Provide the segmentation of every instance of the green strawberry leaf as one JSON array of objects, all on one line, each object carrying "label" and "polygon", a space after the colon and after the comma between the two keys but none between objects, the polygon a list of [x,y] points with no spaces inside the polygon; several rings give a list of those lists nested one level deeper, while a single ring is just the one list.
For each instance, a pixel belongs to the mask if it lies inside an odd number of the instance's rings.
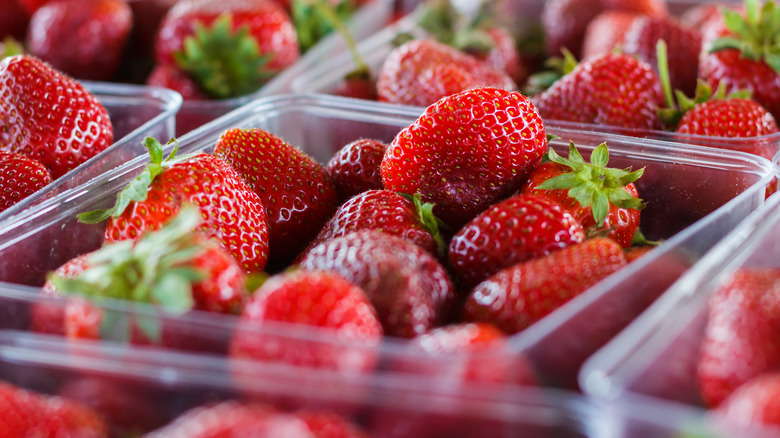
[{"label": "green strawberry leaf", "polygon": [[119,311],[111,309],[103,309],[102,314],[100,330],[101,335],[104,339],[122,343],[126,343],[130,340],[131,332],[131,326],[129,316],[126,312]]},{"label": "green strawberry leaf", "polygon": [[148,339],[154,344],[160,344],[162,337],[162,328],[160,318],[154,315],[135,314],[133,320],[135,324]]},{"label": "green strawberry leaf", "polygon": [[710,44],[709,53],[727,49],[738,49],[743,57],[755,61],[761,61],[765,62],[780,75],[780,63],[778,63],[775,55],[780,51],[780,12],[773,1],[745,0],[744,5],[744,15],[730,8],[723,8],[721,12],[725,26],[732,34],[717,39]]},{"label": "green strawberry leaf", "polygon": [[269,278],[269,274],[265,272],[253,272],[248,275],[245,281],[245,289],[251,294],[258,290],[267,280]]},{"label": "green strawberry leaf", "polygon": [[340,32],[339,27],[345,27],[343,23],[347,22],[358,8],[353,0],[341,0],[335,5],[326,0],[292,0],[292,16],[300,47],[302,52],[306,52],[325,36],[336,30]]},{"label": "green strawberry leaf", "polygon": [[6,36],[0,44],[0,60],[7,57],[24,54],[24,48],[17,40],[10,36]]}]

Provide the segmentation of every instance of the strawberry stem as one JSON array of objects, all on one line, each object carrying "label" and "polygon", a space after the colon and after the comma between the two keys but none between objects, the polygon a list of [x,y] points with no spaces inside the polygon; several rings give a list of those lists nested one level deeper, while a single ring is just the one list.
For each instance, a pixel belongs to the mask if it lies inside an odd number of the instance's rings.
[{"label": "strawberry stem", "polygon": [[362,71],[369,72],[370,70],[357,48],[357,43],[349,30],[341,18],[326,0],[313,0],[310,5],[329,22],[334,29],[342,38],[353,59],[356,66],[356,71]]}]

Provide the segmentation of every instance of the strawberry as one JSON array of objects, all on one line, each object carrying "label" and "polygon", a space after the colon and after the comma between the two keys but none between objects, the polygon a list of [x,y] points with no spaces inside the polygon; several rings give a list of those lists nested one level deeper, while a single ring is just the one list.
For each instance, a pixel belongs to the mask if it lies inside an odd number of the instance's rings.
[{"label": "strawberry", "polygon": [[590,21],[585,30],[582,43],[581,58],[586,59],[598,55],[614,51],[618,49],[622,50],[623,40],[626,33],[638,15],[635,13],[617,10],[608,10],[601,13]]},{"label": "strawberry", "polygon": [[466,287],[470,288],[502,269],[521,262],[544,256],[584,240],[585,234],[583,228],[577,220],[557,202],[547,198],[529,194],[514,196],[495,204],[478,215],[457,232],[451,239],[449,247],[449,258],[451,268],[459,282]]},{"label": "strawberry", "polygon": [[31,54],[49,63],[55,68],[75,78],[106,81],[113,78],[118,71],[133,22],[132,10],[124,0],[51,0],[37,10],[31,17],[26,40],[28,49]]},{"label": "strawberry", "polygon": [[52,182],[51,174],[40,162],[23,155],[0,152],[0,211],[4,211]]},{"label": "strawberry", "polygon": [[39,8],[51,0],[14,0],[25,10],[28,15],[31,15]]},{"label": "strawberry", "polygon": [[492,87],[508,90],[516,89],[516,85],[504,72],[494,69],[483,62],[452,47],[432,40],[423,39],[410,41],[393,50],[386,58],[379,71],[377,81],[377,93],[380,101],[407,105],[428,106],[445,97],[474,87]]},{"label": "strawberry", "polygon": [[718,408],[715,412],[720,416],[727,419],[734,424],[752,426],[780,425],[780,374],[776,370],[758,375],[736,389]]},{"label": "strawberry", "polygon": [[233,128],[224,132],[216,143],[214,155],[223,159],[241,175],[249,188],[257,194],[265,207],[268,222],[271,260],[278,262],[289,262],[314,238],[319,230],[337,208],[337,196],[336,189],[325,169],[311,157],[269,132],[259,129],[243,129]]},{"label": "strawberry", "polygon": [[268,226],[262,201],[229,165],[215,156],[204,153],[176,157],[176,146],[167,159],[163,159],[162,145],[153,138],[145,138],[144,145],[151,154],[151,164],[117,196],[117,203],[113,208],[80,214],[79,220],[86,223],[97,223],[108,219],[105,235],[108,242],[139,238],[145,231],[158,229],[163,223],[176,214],[184,203],[197,205],[204,220],[199,227],[210,237],[216,238],[233,256],[247,272],[258,272],[265,268],[268,258]]},{"label": "strawberry", "polygon": [[620,269],[626,262],[621,246],[612,239],[597,237],[552,253],[547,256],[514,265],[500,271],[475,287],[467,299],[464,310],[464,319],[468,321],[481,321],[491,323],[507,333],[512,334],[519,332],[541,319],[604,278]]},{"label": "strawberry", "polygon": [[421,193],[423,201],[434,203],[434,214],[452,229],[457,230],[479,213],[494,203],[511,195],[521,186],[532,169],[539,165],[548,145],[543,122],[531,101],[520,93],[493,88],[478,88],[464,91],[441,99],[431,106],[413,123],[400,131],[390,145],[381,164],[382,179],[386,189],[410,194]]},{"label": "strawberry", "polygon": [[343,202],[361,192],[383,188],[380,169],[380,165],[388,145],[380,140],[362,138],[354,141],[342,147],[328,162],[325,169],[331,177],[339,195],[339,202]]},{"label": "strawberry", "polygon": [[363,289],[375,307],[386,335],[401,337],[413,337],[447,320],[454,304],[455,290],[444,268],[435,257],[410,241],[375,230],[365,229],[328,240],[310,249],[298,265],[303,269],[331,271]]},{"label": "strawberry", "polygon": [[[24,38],[28,24],[29,19],[24,10],[18,3],[17,0],[0,0],[0,40],[10,37],[20,40]],[[0,57],[2,53],[0,50]]]},{"label": "strawberry", "polygon": [[[375,364],[375,355],[367,350],[377,345],[382,337],[382,328],[373,306],[363,290],[335,273],[309,270],[304,269],[272,275],[253,295],[242,313],[238,328],[230,342],[230,358],[258,361],[282,362],[299,366],[328,368],[353,372],[371,370]],[[280,339],[274,332],[260,332],[265,324],[271,321],[308,326],[327,334],[334,342],[325,343],[313,342],[307,339],[290,338]],[[237,376],[241,380],[242,369],[238,367]]]},{"label": "strawberry", "polygon": [[640,14],[656,16],[664,16],[668,14],[668,9],[665,1],[659,0],[626,1],[622,0],[549,0],[544,3],[541,18],[541,23],[544,30],[548,55],[555,56],[559,54],[562,48],[567,48],[576,58],[580,58],[581,46],[586,28],[591,21],[602,12],[608,10],[618,10]]},{"label": "strawberry", "polygon": [[718,406],[738,388],[753,378],[780,365],[780,338],[776,335],[780,317],[780,300],[778,294],[780,282],[780,270],[776,268],[744,268],[734,272],[726,278],[710,298],[706,331],[702,340],[696,374],[701,397],[706,405],[712,407]]},{"label": "strawberry", "polygon": [[299,57],[299,49],[295,29],[287,12],[273,0],[181,0],[170,9],[161,23],[155,48],[155,57],[158,64],[168,64],[175,63],[190,74],[209,95],[215,98],[226,98],[244,95],[255,91],[274,75],[296,62]]},{"label": "strawberry", "polygon": [[372,229],[403,238],[416,244],[426,251],[435,256],[442,254],[445,249],[445,242],[438,230],[438,223],[431,210],[434,207],[430,204],[422,204],[419,195],[411,199],[395,192],[384,190],[370,190],[357,195],[340,206],[311,243],[310,248],[330,239],[343,236],[351,232],[364,229]]},{"label": "strawberry", "polygon": [[[69,261],[52,274],[42,288],[42,294],[57,296],[71,294],[80,297],[65,309],[65,315],[51,319],[53,311],[45,303],[34,318],[39,330],[53,330],[73,338],[100,338],[106,329],[125,330],[118,335],[128,336],[129,327],[101,327],[101,324],[117,323],[91,304],[80,298],[85,298],[99,303],[100,299],[107,298],[154,304],[175,315],[194,309],[218,313],[239,314],[246,298],[244,286],[245,274],[233,257],[214,241],[207,239],[205,235],[193,231],[200,219],[195,207],[188,207],[181,210],[180,214],[160,230],[144,234],[139,240],[125,240],[108,244],[97,250]],[[142,331],[139,337],[154,340],[160,337],[160,330],[139,318],[135,322]],[[50,321],[63,321],[64,328],[58,330]]]},{"label": "strawberry", "polygon": [[293,413],[295,416],[303,421],[308,426],[314,437],[319,438],[369,438],[369,435],[361,428],[345,419],[341,416],[336,414],[322,411],[305,410]]},{"label": "strawberry", "polygon": [[745,0],[745,13],[723,8],[723,24],[726,29],[726,34],[706,46],[699,60],[699,76],[711,85],[713,89],[724,83],[727,92],[746,89],[750,91],[753,99],[762,105],[777,119],[780,115],[780,64],[777,59],[780,49],[777,42],[780,37],[780,14],[775,13],[777,6],[774,1]]},{"label": "strawberry", "polygon": [[93,411],[81,405],[60,397],[47,395],[26,390],[4,382],[0,382],[0,406],[2,406],[2,417],[0,421],[3,425],[2,434],[7,437],[79,437],[100,438],[109,436],[108,428],[101,417]]},{"label": "strawberry", "polygon": [[543,120],[558,120],[585,123],[601,124],[634,129],[661,129],[661,124],[656,108],[663,105],[663,94],[660,80],[650,65],[626,54],[608,53],[586,59],[570,72],[557,81],[547,90],[533,97],[533,101]]},{"label": "strawberry", "polygon": [[5,152],[20,153],[37,160],[48,168],[54,180],[111,146],[113,140],[113,130],[108,113],[101,103],[77,81],[65,75],[38,59],[27,55],[17,55],[0,60],[0,89],[5,90],[0,97],[0,148]]},{"label": "strawberry", "polygon": [[173,90],[181,94],[184,100],[208,100],[208,96],[192,78],[184,71],[172,64],[161,64],[154,67],[146,79],[146,84],[150,86],[154,86],[166,88]]},{"label": "strawberry", "polygon": [[643,175],[644,168],[635,171],[607,168],[609,158],[607,144],[603,143],[594,149],[591,155],[591,164],[585,161],[571,141],[568,158],[561,157],[551,148],[548,152],[549,161],[535,169],[521,189],[521,193],[531,193],[549,198],[560,204],[567,211],[586,229],[602,229],[609,230],[609,236],[625,248],[629,247],[639,226],[641,214],[640,210],[644,207],[634,183]]}]

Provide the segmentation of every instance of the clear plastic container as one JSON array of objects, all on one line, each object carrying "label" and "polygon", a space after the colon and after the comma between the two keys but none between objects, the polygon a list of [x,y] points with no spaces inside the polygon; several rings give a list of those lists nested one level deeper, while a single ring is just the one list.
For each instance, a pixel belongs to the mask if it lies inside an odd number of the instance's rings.
[{"label": "clear plastic container", "polygon": [[83,81],[83,85],[98,98],[100,102],[107,110],[112,123],[114,135],[114,143],[104,151],[67,173],[42,189],[0,213],[0,222],[40,202],[66,190],[84,183],[115,167],[119,166],[134,158],[147,153],[141,142],[146,135],[166,139],[175,135],[175,116],[182,104],[182,97],[174,91],[163,88],[138,85]]},{"label": "clear plastic container", "polygon": [[[509,340],[508,351],[497,352],[499,360],[522,355],[529,359],[546,385],[575,389],[578,366],[637,316],[706,251],[751,212],[763,204],[765,186],[772,180],[773,168],[769,161],[744,153],[642,139],[549,127],[548,132],[561,137],[551,144],[563,154],[572,139],[586,157],[599,143],[608,142],[611,167],[647,168],[638,185],[639,194],[648,204],[642,214],[642,228],[649,240],[666,239],[661,245]],[[82,225],[75,220],[76,213],[112,206],[118,193],[148,160],[141,157],[21,214],[13,223],[0,223],[0,328],[29,329],[29,306],[44,300],[38,293],[47,273],[77,255],[96,249],[103,241],[104,225]],[[230,127],[258,127],[276,134],[324,163],[346,143],[364,136],[390,142],[401,128],[410,124],[420,115],[415,109],[323,95],[280,95],[254,102],[188,134],[179,140],[179,152],[211,151],[219,135]],[[183,335],[199,341],[181,347],[223,353],[235,327],[236,318],[193,313],[164,320]],[[410,351],[405,342],[388,338],[379,346],[346,346],[380,358],[397,358],[399,362],[381,360],[381,366],[391,368],[420,359],[419,352]],[[305,327],[265,324],[262,334],[308,345],[333,344],[328,334]],[[105,306],[120,312],[154,312],[147,307],[138,308],[116,301]],[[64,299],[45,299],[53,305],[64,305]],[[439,371],[444,370],[451,360],[443,357]],[[426,358],[419,363],[434,363]]]},{"label": "clear plastic container", "polygon": [[[181,136],[194,129],[245,104],[262,97],[290,92],[290,85],[295,78],[309,71],[325,61],[343,53],[347,54],[348,50],[341,36],[334,32],[322,39],[301,56],[298,61],[278,74],[258,91],[248,95],[229,99],[209,101],[197,100],[185,100],[177,116],[177,126],[176,135]],[[347,24],[354,38],[358,41],[369,36],[390,23],[395,19],[394,10],[394,0],[372,0],[361,7]]]},{"label": "clear plastic container", "polygon": [[[579,374],[582,390],[593,397],[620,403],[640,398],[652,401],[658,405],[687,412],[688,419],[692,417],[707,418],[706,428],[717,431],[729,426],[712,415],[708,415],[700,396],[696,376],[698,358],[708,319],[708,301],[725,278],[741,268],[780,267],[780,236],[776,233],[780,222],[780,196],[772,195],[765,205],[753,213],[715,246],[690,270],[670,287],[659,299],[622,332],[585,362]],[[778,430],[743,430],[735,427],[727,436],[776,436]],[[713,436],[723,436],[713,432]]]}]

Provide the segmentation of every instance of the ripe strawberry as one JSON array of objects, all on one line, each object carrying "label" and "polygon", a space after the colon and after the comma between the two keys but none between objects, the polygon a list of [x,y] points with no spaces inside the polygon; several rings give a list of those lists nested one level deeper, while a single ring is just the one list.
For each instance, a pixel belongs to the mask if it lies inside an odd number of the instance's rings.
[{"label": "ripe strawberry", "polygon": [[[12,37],[18,40],[22,40],[26,32],[29,19],[25,12],[16,0],[0,0],[0,42],[8,37]],[[2,56],[2,51],[0,51],[0,56]]]},{"label": "ripe strawberry", "polygon": [[181,94],[184,100],[208,100],[208,96],[192,78],[184,71],[172,64],[160,64],[153,68],[147,77],[146,84],[150,86],[156,86],[171,89]]},{"label": "ripe strawberry", "polygon": [[422,204],[418,196],[411,200],[403,195],[387,190],[370,190],[357,195],[340,206],[334,214],[322,228],[317,236],[310,244],[310,248],[330,239],[343,236],[351,232],[364,229],[372,229],[403,238],[416,244],[426,251],[435,256],[443,254],[446,245],[443,238],[438,230],[438,223],[431,210],[434,207],[430,204]]},{"label": "ripe strawberry", "polygon": [[723,82],[728,92],[746,89],[750,91],[753,99],[762,105],[777,119],[780,115],[780,66],[776,61],[779,48],[776,42],[780,36],[780,14],[775,13],[777,6],[774,1],[759,2],[758,0],[745,0],[745,14],[732,10],[723,9],[723,20],[727,33],[706,46],[699,60],[699,76],[716,89]]},{"label": "ripe strawberry", "polygon": [[452,47],[432,40],[421,39],[410,41],[393,50],[387,57],[380,69],[377,80],[377,92],[380,101],[408,105],[427,106],[444,97],[477,87],[492,87],[507,90],[514,90],[517,86],[506,74],[489,66],[483,62]]},{"label": "ripe strawberry", "polygon": [[298,43],[295,29],[286,11],[275,0],[181,0],[169,10],[160,26],[155,51],[157,64],[168,64],[175,63],[193,76],[202,89],[215,98],[226,98],[244,95],[255,91],[274,75],[296,62],[299,57]]},{"label": "ripe strawberry", "polygon": [[75,78],[106,81],[113,78],[119,69],[133,22],[132,10],[124,0],[51,0],[37,10],[31,17],[26,40],[28,50],[33,55],[49,63],[55,68]]},{"label": "ripe strawberry", "polygon": [[[239,325],[230,344],[230,358],[244,360],[282,362],[299,366],[328,368],[352,372],[361,372],[373,369],[377,357],[370,350],[378,344],[382,336],[382,328],[373,306],[363,290],[334,273],[308,270],[304,269],[273,275],[255,292],[243,311]],[[309,326],[314,329],[322,329],[323,335],[335,342],[329,343],[294,337],[281,339],[273,332],[261,332],[265,323],[270,321]],[[237,377],[241,380],[244,369],[238,368]],[[294,330],[293,325],[285,330]]]},{"label": "ripe strawberry", "polygon": [[335,184],[341,203],[354,196],[365,191],[383,188],[380,169],[380,165],[388,145],[382,141],[364,138],[356,140],[344,146],[330,159],[325,168]]},{"label": "ripe strawberry", "polygon": [[579,60],[581,52],[581,46],[586,28],[591,21],[602,12],[608,10],[617,10],[655,16],[663,16],[668,14],[668,9],[665,1],[659,0],[626,1],[622,0],[549,0],[544,3],[541,18],[541,22],[544,30],[548,56],[557,56],[565,46]]},{"label": "ripe strawberry", "polygon": [[521,189],[521,193],[531,193],[549,198],[558,203],[566,210],[587,230],[609,229],[609,236],[625,248],[629,247],[640,223],[641,210],[644,206],[633,183],[643,175],[644,168],[633,172],[607,167],[609,157],[606,143],[603,143],[593,150],[590,163],[586,163],[573,143],[570,143],[568,158],[560,157],[552,148],[548,152],[549,162],[543,164],[531,173],[527,182]]},{"label": "ripe strawberry", "polygon": [[738,98],[712,100],[696,105],[685,113],[678,124],[676,132],[687,134],[734,138],[743,137],[757,137],[777,133],[778,127],[774,117],[762,106],[752,99]]},{"label": "ripe strawberry", "polygon": [[662,125],[656,109],[663,105],[663,94],[660,80],[650,65],[626,54],[607,53],[584,60],[573,70],[554,83],[550,88],[534,97],[533,101],[543,120],[557,120],[601,124],[634,129],[660,129]]},{"label": "ripe strawberry", "polygon": [[315,438],[369,438],[369,434],[356,425],[348,421],[343,417],[339,415],[327,412],[309,410],[299,411],[294,413],[295,416],[303,421],[309,428]]},{"label": "ripe strawberry", "polygon": [[705,404],[712,407],[718,406],[739,387],[758,375],[780,366],[780,337],[776,336],[780,315],[780,300],[778,294],[780,282],[780,270],[776,268],[746,268],[733,272],[715,292],[710,299],[707,327],[701,344],[699,360],[697,366],[697,380],[701,396]]},{"label": "ripe strawberry", "polygon": [[0,152],[0,211],[4,211],[20,201],[36,192],[52,182],[51,174],[41,163],[33,159],[23,155]]},{"label": "ripe strawberry", "polygon": [[564,249],[554,252],[547,256],[517,264],[500,271],[475,287],[466,301],[464,312],[464,319],[470,321],[481,321],[494,324],[507,333],[512,334],[521,331],[550,313],[604,278],[618,270],[626,264],[622,247],[610,238],[592,238]]},{"label": "ripe strawberry", "polygon": [[117,203],[113,208],[80,214],[79,219],[86,223],[97,223],[107,219],[106,240],[112,242],[127,239],[138,239],[145,231],[158,229],[163,223],[176,214],[184,203],[197,205],[204,220],[199,229],[218,240],[233,256],[247,272],[259,272],[265,268],[268,258],[268,228],[263,202],[245,183],[239,174],[221,159],[205,153],[176,157],[176,147],[167,159],[163,159],[162,145],[153,138],[148,138],[143,142],[151,154],[151,164],[117,196]]},{"label": "ripe strawberry", "polygon": [[492,204],[511,195],[520,187],[532,169],[539,165],[548,145],[543,122],[531,101],[520,93],[492,88],[479,88],[465,91],[443,98],[428,108],[416,121],[399,132],[389,147],[381,165],[383,183],[386,189],[409,194],[420,193],[423,201],[434,203],[434,214],[452,229],[456,230]]},{"label": "ripe strawberry", "polygon": [[30,16],[39,8],[51,0],[15,0],[26,12]]},{"label": "ripe strawberry", "polygon": [[614,51],[619,47],[622,51],[623,40],[626,33],[631,26],[638,14],[631,12],[616,10],[607,10],[594,17],[586,27],[583,38],[581,54],[581,59],[586,59],[595,56]]},{"label": "ripe strawberry", "polygon": [[780,425],[780,373],[773,371],[761,374],[737,388],[718,408],[716,412],[721,416],[738,425],[757,426]]},{"label": "ripe strawberry", "polygon": [[[139,240],[125,240],[108,244],[93,252],[73,259],[59,268],[42,287],[42,294],[53,296],[74,295],[78,297],[64,310],[65,314],[57,315],[55,308],[42,303],[33,320],[38,331],[49,330],[74,338],[101,338],[104,330],[115,329],[126,337],[131,327],[101,327],[101,324],[117,323],[82,297],[98,303],[104,298],[109,298],[153,304],[174,315],[182,314],[192,309],[218,313],[239,314],[247,296],[244,288],[245,274],[234,258],[215,242],[206,238],[202,233],[192,233],[200,219],[195,207],[181,209],[179,216],[157,231],[144,234]],[[140,328],[135,342],[154,341],[161,337],[159,327],[153,327],[136,319],[133,330]],[[53,324],[61,322],[63,326],[59,329]]]},{"label": "ripe strawberry", "polygon": [[271,260],[286,263],[293,259],[315,236],[337,207],[337,197],[336,188],[324,168],[312,158],[275,135],[260,129],[236,129],[225,130],[216,143],[214,155],[223,159],[241,175],[249,188],[257,194],[265,207],[268,222]]},{"label": "ripe strawberry", "polygon": [[64,437],[68,436],[97,438],[109,436],[107,426],[97,413],[81,405],[59,397],[46,395],[26,390],[4,382],[0,382],[0,405],[2,409],[0,416],[0,421],[3,425],[2,436],[13,437]]},{"label": "ripe strawberry", "polygon": [[325,241],[309,250],[299,264],[302,269],[331,271],[363,289],[375,308],[385,333],[391,336],[412,337],[446,321],[454,304],[455,292],[451,282],[444,268],[436,258],[410,241],[375,230],[366,229],[357,231]]},{"label": "ripe strawberry", "polygon": [[469,289],[502,269],[522,262],[543,256],[583,241],[585,237],[584,229],[577,220],[557,202],[542,196],[526,194],[511,197],[494,205],[478,215],[457,232],[450,241],[449,250],[449,257],[451,269],[461,284]]},{"label": "ripe strawberry", "polygon": [[5,90],[0,97],[0,148],[5,152],[20,153],[37,160],[49,169],[54,180],[111,146],[113,140],[113,130],[107,111],[95,97],[79,83],[36,58],[26,55],[17,55],[0,60],[0,89]]}]

